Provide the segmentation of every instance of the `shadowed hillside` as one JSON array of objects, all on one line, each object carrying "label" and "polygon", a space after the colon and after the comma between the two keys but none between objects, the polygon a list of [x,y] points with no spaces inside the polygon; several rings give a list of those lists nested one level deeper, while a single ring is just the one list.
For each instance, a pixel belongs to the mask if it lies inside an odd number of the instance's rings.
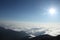
[{"label": "shadowed hillside", "polygon": [[0,28],[0,40],[19,40],[25,37],[28,37],[29,35],[23,31],[18,32],[16,31],[11,30],[2,28],[1,26]]},{"label": "shadowed hillside", "polygon": [[55,36],[46,35],[48,34],[44,35],[41,35],[31,38],[28,37],[32,37],[30,36],[26,33],[23,31],[21,31],[19,32],[8,29],[7,29],[0,27],[0,40],[60,40],[60,35],[53,37]]}]

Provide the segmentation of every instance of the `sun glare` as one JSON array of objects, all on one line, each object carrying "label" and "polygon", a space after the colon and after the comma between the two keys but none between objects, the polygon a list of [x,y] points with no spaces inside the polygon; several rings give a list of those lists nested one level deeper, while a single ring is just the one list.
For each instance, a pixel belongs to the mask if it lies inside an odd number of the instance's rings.
[{"label": "sun glare", "polygon": [[51,15],[55,14],[55,10],[56,11],[54,8],[50,8],[49,11],[49,12]]}]

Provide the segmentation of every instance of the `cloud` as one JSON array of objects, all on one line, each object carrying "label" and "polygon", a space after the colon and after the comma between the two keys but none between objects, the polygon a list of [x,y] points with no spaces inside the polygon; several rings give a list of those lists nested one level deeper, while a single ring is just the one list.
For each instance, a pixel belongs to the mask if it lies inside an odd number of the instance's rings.
[{"label": "cloud", "polygon": [[60,23],[37,23],[29,22],[25,22],[13,21],[1,21],[0,24],[0,26],[5,27],[3,28],[10,29],[16,31],[24,31],[28,33],[29,34],[37,36],[39,35],[48,34],[54,36],[56,36],[60,34]]}]

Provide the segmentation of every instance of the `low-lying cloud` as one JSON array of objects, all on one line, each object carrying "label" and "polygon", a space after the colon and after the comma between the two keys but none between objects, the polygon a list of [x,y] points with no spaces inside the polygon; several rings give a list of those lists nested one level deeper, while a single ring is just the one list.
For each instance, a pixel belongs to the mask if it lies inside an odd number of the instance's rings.
[{"label": "low-lying cloud", "polygon": [[4,22],[0,22],[0,26],[5,27],[3,28],[10,29],[16,31],[25,31],[25,32],[36,36],[40,35],[47,34],[54,36],[56,36],[60,34],[60,24],[58,23],[38,23],[26,22],[22,22],[10,21],[2,21]]}]

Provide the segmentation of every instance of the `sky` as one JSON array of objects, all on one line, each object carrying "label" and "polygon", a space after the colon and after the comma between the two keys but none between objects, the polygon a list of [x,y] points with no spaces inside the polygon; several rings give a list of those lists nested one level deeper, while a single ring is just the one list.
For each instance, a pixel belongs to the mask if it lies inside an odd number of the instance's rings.
[{"label": "sky", "polygon": [[[20,31],[23,30],[29,33],[37,35],[36,34],[36,33],[40,33],[47,34],[55,36],[60,34],[60,0],[0,0],[0,26],[5,27],[7,29],[11,29],[16,31]],[[55,12],[52,16],[52,11],[50,14],[49,11],[52,7],[53,8],[55,9]]]},{"label": "sky", "polygon": [[[58,0],[0,0],[0,20],[6,21],[4,20],[9,21],[7,20],[17,21],[21,21],[34,22],[42,22],[40,23],[45,22],[45,23],[48,22],[60,22],[60,1]],[[56,15],[51,16],[48,11],[51,7],[55,8],[57,10]]]}]

